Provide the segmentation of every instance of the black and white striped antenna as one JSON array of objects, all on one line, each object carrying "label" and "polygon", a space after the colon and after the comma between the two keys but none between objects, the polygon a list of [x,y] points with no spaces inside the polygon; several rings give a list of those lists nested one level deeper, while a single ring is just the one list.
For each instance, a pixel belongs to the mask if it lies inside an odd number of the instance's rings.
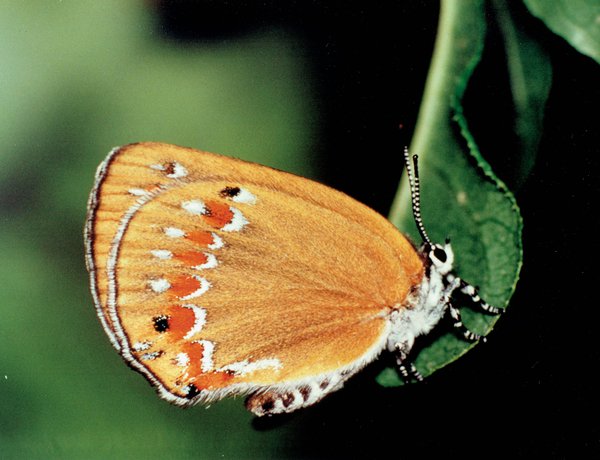
[{"label": "black and white striped antenna", "polygon": [[433,245],[424,227],[420,207],[420,188],[418,168],[418,155],[412,155],[413,163],[411,166],[410,155],[407,146],[404,149],[404,159],[409,181],[411,196],[412,208],[414,219],[421,237],[426,244]]}]

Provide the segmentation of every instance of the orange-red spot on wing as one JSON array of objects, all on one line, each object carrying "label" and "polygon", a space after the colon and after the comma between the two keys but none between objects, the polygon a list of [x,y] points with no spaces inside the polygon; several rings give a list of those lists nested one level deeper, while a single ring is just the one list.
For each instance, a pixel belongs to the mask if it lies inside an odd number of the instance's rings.
[{"label": "orange-red spot on wing", "polygon": [[189,266],[194,266],[201,265],[207,262],[208,258],[204,253],[196,251],[190,251],[178,254],[174,254],[174,258]]},{"label": "orange-red spot on wing", "polygon": [[202,369],[202,359],[204,355],[204,347],[201,343],[193,342],[191,343],[186,343],[183,347],[183,351],[189,356],[189,366],[186,370],[186,374],[189,376],[188,380],[192,382],[198,389],[207,389],[223,387],[235,376],[228,372],[210,371],[205,373]]},{"label": "orange-red spot on wing", "polygon": [[186,234],[186,238],[198,244],[203,247],[208,247],[209,245],[214,243],[214,239],[211,232],[203,231],[193,231]]},{"label": "orange-red spot on wing", "polygon": [[184,297],[189,295],[200,288],[201,284],[199,280],[195,278],[190,276],[181,275],[169,280],[171,287],[169,291],[172,295],[179,297]]},{"label": "orange-red spot on wing", "polygon": [[194,382],[197,388],[201,389],[205,389],[218,388],[225,386],[234,377],[233,373],[216,371],[203,374],[197,376]]},{"label": "orange-red spot on wing", "polygon": [[187,375],[192,378],[203,373],[201,365],[202,359],[204,352],[204,346],[200,343],[194,342],[190,342],[184,344],[182,348],[184,352],[188,355],[189,359],[189,366],[186,371]]},{"label": "orange-red spot on wing", "polygon": [[230,223],[233,218],[233,213],[228,205],[214,201],[209,201],[206,203],[208,211],[207,214],[202,216],[208,224],[215,228],[221,228]]},{"label": "orange-red spot on wing", "polygon": [[193,328],[195,321],[195,315],[192,309],[176,305],[168,307],[169,323],[169,332],[174,335],[174,339],[181,339]]}]

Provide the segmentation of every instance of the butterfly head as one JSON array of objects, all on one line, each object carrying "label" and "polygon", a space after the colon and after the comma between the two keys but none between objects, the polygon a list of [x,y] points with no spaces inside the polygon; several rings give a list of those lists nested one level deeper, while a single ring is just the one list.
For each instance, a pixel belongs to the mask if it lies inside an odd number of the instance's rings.
[{"label": "butterfly head", "polygon": [[445,275],[451,272],[453,268],[454,258],[454,253],[449,240],[448,240],[443,244],[425,244],[424,251],[432,266],[435,267],[436,271],[442,275]]},{"label": "butterfly head", "polygon": [[407,148],[405,148],[404,153],[405,164],[408,176],[411,193],[412,208],[416,226],[424,242],[421,251],[429,261],[432,267],[441,275],[446,275],[452,271],[454,260],[454,254],[448,238],[443,245],[431,242],[423,223],[420,206],[420,184],[418,166],[418,155],[413,155],[412,162]]}]

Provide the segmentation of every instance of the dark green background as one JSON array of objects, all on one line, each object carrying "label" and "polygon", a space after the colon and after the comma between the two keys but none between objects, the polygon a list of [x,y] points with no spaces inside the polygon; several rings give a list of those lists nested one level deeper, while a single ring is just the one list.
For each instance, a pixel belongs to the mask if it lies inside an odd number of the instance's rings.
[{"label": "dark green background", "polygon": [[[0,7],[0,156],[0,456],[4,458],[369,458],[456,454],[567,457],[593,453],[600,445],[596,370],[600,356],[597,344],[598,296],[595,292],[598,224],[598,67],[521,8],[524,24],[548,51],[554,71],[537,163],[523,183],[511,175],[511,155],[517,141],[509,134],[512,114],[508,105],[499,34],[490,20],[489,48],[466,94],[466,112],[479,115],[472,128],[483,153],[498,174],[516,193],[524,218],[524,269],[508,314],[499,321],[488,342],[418,385],[382,389],[374,378],[390,360],[375,363],[338,392],[312,408],[290,416],[254,421],[237,399],[183,411],[160,400],[142,377],[128,369],[110,346],[94,314],[83,261],[82,226],[95,168],[113,146],[141,140],[164,141],[242,157],[325,181],[387,215],[402,170],[400,152],[415,123],[436,32],[437,4],[433,2],[242,2],[229,6],[216,2],[66,1],[6,1]],[[404,140],[398,139],[397,124],[405,125]]]}]

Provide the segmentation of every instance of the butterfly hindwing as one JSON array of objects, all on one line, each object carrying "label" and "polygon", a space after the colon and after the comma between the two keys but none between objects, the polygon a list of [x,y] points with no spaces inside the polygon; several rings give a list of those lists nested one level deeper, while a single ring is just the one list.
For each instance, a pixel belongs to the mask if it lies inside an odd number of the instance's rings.
[{"label": "butterfly hindwing", "polygon": [[90,214],[86,228],[87,258],[97,310],[109,335],[126,360],[155,384],[163,397],[179,404],[217,399],[228,394],[288,385],[340,371],[358,369],[382,351],[388,334],[384,311],[404,299],[423,276],[423,265],[411,244],[383,217],[341,193],[317,183],[265,167],[199,151],[164,144],[146,143],[116,148],[98,170],[96,186],[90,200]]}]

